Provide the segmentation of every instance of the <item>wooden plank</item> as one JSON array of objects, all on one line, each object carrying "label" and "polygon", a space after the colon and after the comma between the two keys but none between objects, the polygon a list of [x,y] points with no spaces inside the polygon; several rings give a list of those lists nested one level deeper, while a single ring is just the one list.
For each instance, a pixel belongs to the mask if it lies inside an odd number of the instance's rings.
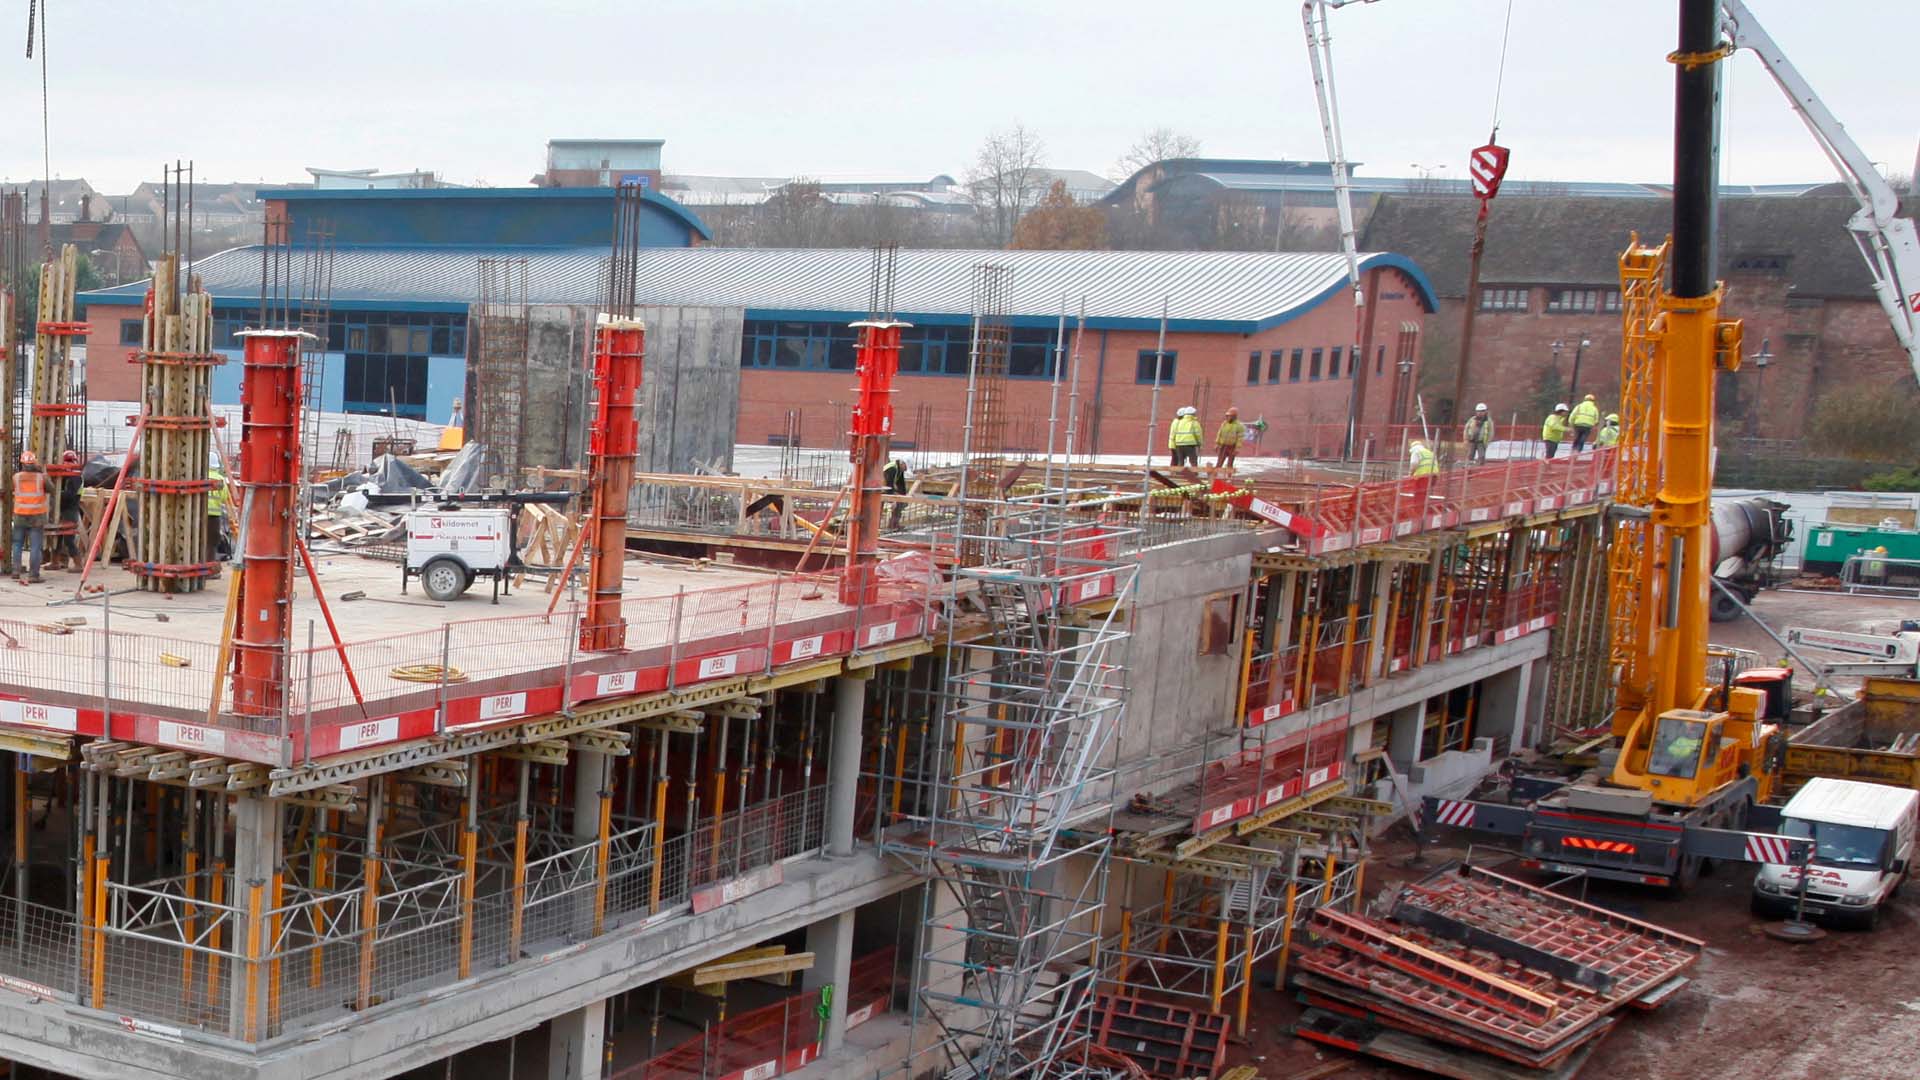
[{"label": "wooden plank", "polygon": [[814,965],[815,954],[810,952],[799,953],[707,965],[693,969],[691,982],[697,986],[810,970]]}]

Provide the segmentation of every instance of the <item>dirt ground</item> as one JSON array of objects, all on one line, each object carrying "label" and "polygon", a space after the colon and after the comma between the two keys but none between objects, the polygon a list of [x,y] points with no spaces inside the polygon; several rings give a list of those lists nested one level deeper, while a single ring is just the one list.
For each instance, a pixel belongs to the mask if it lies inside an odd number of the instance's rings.
[{"label": "dirt ground", "polygon": [[[1907,888],[1874,932],[1831,931],[1819,943],[1793,946],[1765,937],[1748,907],[1751,870],[1716,867],[1682,900],[1655,891],[1596,881],[1588,901],[1701,938],[1708,946],[1691,983],[1654,1013],[1627,1012],[1579,1075],[1594,1080],[1638,1078],[1688,1080],[1905,1080],[1920,1076],[1920,922],[1920,885]],[[1410,1080],[1427,1074],[1360,1058],[1291,1037],[1287,1029],[1300,1010],[1292,998],[1265,986],[1255,990],[1247,1039],[1230,1047],[1229,1064],[1254,1064],[1263,1080],[1283,1080],[1342,1058],[1354,1064],[1333,1076],[1346,1080]],[[1371,894],[1417,876],[1464,854],[1463,833],[1427,851],[1424,867],[1407,868],[1405,840],[1383,844],[1368,870]],[[1488,861],[1482,848],[1473,861],[1521,878],[1528,872]]]}]

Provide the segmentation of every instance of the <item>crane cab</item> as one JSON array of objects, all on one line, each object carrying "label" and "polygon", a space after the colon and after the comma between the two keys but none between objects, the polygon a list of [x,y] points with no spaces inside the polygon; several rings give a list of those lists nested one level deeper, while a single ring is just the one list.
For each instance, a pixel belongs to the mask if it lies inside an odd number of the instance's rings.
[{"label": "crane cab", "polygon": [[1637,723],[1611,777],[1613,784],[1645,790],[1659,803],[1686,807],[1699,806],[1733,783],[1752,777],[1756,780],[1755,802],[1765,801],[1774,791],[1781,764],[1779,727],[1766,721],[1770,708],[1768,695],[1761,688],[1733,687],[1726,695],[1726,710],[1669,709],[1648,723]]}]

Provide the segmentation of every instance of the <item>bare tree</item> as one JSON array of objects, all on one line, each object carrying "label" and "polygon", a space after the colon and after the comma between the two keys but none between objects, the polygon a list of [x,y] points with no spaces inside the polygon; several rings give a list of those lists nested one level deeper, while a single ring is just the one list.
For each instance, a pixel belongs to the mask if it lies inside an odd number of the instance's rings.
[{"label": "bare tree", "polygon": [[1162,126],[1151,129],[1138,139],[1113,165],[1111,177],[1115,183],[1121,183],[1144,167],[1161,161],[1200,156],[1203,146],[1198,138]]},{"label": "bare tree", "polygon": [[994,243],[1003,246],[1011,240],[1015,226],[1026,210],[1039,202],[1046,192],[1048,179],[1045,169],[1045,146],[1039,136],[1019,123],[1011,128],[990,134],[980,147],[965,179],[969,193]]},{"label": "bare tree", "polygon": [[821,247],[828,243],[828,230],[831,207],[818,182],[809,178],[797,177],[787,183],[766,200],[759,209],[759,246],[795,248]]}]

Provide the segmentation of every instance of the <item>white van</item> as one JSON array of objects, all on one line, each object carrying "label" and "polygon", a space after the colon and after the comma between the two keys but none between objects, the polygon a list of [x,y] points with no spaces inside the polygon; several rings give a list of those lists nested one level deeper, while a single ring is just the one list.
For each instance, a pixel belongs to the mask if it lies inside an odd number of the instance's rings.
[{"label": "white van", "polygon": [[[1897,892],[1915,858],[1916,831],[1920,831],[1920,791],[1877,784],[1816,777],[1799,790],[1782,810],[1781,834],[1815,840],[1815,853],[1807,875],[1806,909],[1809,915],[1825,914],[1866,930],[1876,925],[1882,908]],[[1786,917],[1794,912],[1802,872],[1799,866],[1764,864],[1756,876],[1752,901],[1754,913],[1769,917]]]}]

